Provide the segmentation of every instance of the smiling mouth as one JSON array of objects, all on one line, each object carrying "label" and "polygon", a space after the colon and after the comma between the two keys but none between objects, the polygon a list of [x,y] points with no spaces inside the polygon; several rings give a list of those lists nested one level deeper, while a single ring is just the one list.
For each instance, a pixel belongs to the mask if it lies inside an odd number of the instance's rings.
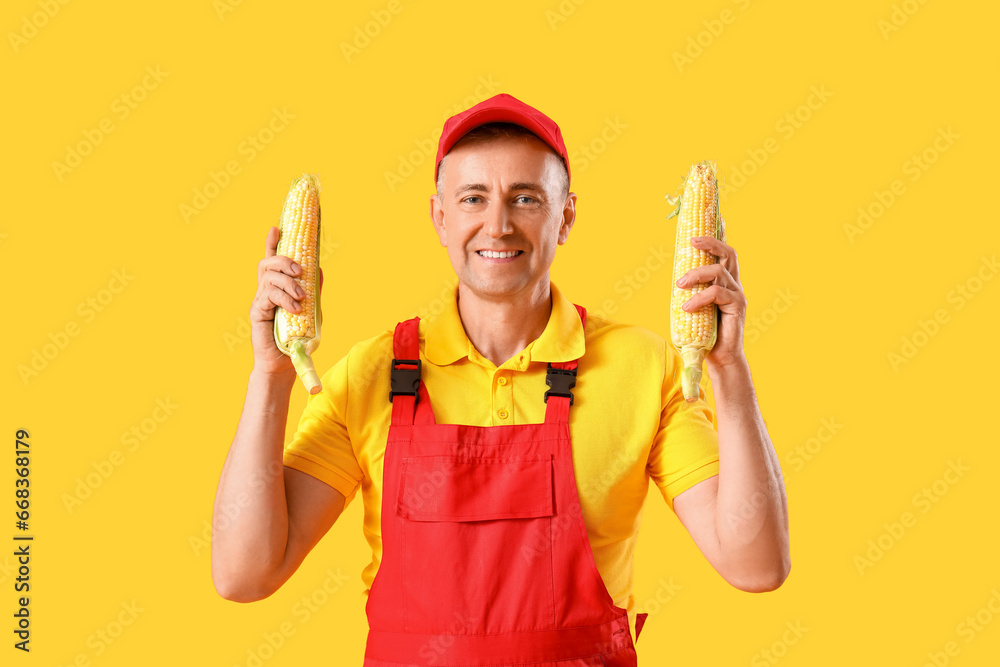
[{"label": "smiling mouth", "polygon": [[516,257],[524,252],[519,250],[513,251],[498,252],[496,251],[481,250],[476,252],[481,256],[487,258],[493,258],[495,259]]}]

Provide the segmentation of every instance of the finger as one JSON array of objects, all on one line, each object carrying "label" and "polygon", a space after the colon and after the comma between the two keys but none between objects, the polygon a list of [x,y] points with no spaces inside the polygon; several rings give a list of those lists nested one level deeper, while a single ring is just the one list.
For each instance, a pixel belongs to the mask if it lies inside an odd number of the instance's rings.
[{"label": "finger", "polygon": [[269,228],[265,243],[265,248],[264,259],[258,263],[258,281],[259,283],[264,273],[274,263],[266,261],[275,256],[280,232],[279,227],[273,226]]},{"label": "finger", "polygon": [[273,286],[287,293],[291,298],[300,300],[305,298],[306,294],[305,289],[298,283],[296,279],[283,273],[276,271],[269,271],[265,276],[264,284],[268,286]]},{"label": "finger", "polygon": [[261,311],[271,313],[270,319],[273,319],[274,306],[279,306],[291,313],[297,313],[302,310],[301,303],[285,290],[277,286],[270,285],[264,288],[261,292],[262,303],[260,305]]},{"label": "finger", "polygon": [[683,288],[691,288],[698,284],[703,284],[714,283],[730,289],[736,285],[735,281],[724,266],[721,264],[717,263],[694,268],[688,271],[679,278],[677,282],[677,286]]},{"label": "finger", "polygon": [[259,261],[258,266],[258,282],[261,282],[265,274],[269,271],[281,273],[291,276],[297,276],[301,275],[302,267],[290,258],[282,255],[274,255],[276,256],[267,257]]},{"label": "finger", "polygon": [[711,236],[702,236],[698,237],[692,237],[691,242],[692,246],[710,253],[718,258],[718,263],[724,266],[729,272],[736,282],[739,282],[739,271],[737,255],[733,247],[722,241]]},{"label": "finger", "polygon": [[278,305],[290,312],[300,312],[302,308],[299,300],[305,298],[305,292],[294,278],[278,271],[271,270],[264,273],[257,292],[254,303],[260,312],[261,320],[273,319],[273,308]]},{"label": "finger", "polygon": [[322,268],[320,268],[319,271],[319,289],[322,290],[323,283],[324,277]]},{"label": "finger", "polygon": [[266,292],[260,291],[255,296],[251,304],[250,315],[251,322],[273,322],[277,305],[269,297]]},{"label": "finger", "polygon": [[280,235],[279,227],[273,225],[269,230],[266,238],[265,247],[265,258],[275,256]]},{"label": "finger", "polygon": [[723,306],[734,304],[738,306],[742,304],[742,299],[741,294],[733,290],[727,289],[717,285],[714,285],[696,294],[683,304],[681,308],[687,312],[693,312],[708,304],[713,303]]}]

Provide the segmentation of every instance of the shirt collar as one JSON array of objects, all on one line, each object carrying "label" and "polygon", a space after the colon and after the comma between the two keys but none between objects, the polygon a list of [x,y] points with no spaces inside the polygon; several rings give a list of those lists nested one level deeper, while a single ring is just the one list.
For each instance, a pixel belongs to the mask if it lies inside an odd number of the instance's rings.
[{"label": "shirt collar", "polygon": [[[512,366],[524,370],[529,362],[566,362],[582,357],[585,349],[585,339],[583,325],[574,304],[559,290],[555,284],[550,282],[552,308],[548,322],[540,336],[525,348],[523,361]],[[484,359],[468,339],[461,321],[457,304],[458,287],[456,283],[442,311],[427,323],[424,350],[427,360],[439,366],[447,365],[465,357],[475,361]]]}]

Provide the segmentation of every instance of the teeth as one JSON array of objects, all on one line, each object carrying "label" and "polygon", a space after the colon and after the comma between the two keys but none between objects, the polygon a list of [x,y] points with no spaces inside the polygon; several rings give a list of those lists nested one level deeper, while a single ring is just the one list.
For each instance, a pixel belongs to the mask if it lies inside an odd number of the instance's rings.
[{"label": "teeth", "polygon": [[520,251],[497,252],[493,251],[478,251],[478,254],[485,257],[492,258],[507,258],[512,257],[517,255]]}]

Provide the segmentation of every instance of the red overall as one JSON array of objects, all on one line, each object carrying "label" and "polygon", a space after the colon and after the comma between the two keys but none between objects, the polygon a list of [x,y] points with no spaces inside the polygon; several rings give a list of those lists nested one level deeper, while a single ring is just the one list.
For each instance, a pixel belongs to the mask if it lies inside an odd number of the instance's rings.
[{"label": "red overall", "polygon": [[[574,472],[568,415],[578,360],[548,365],[545,423],[486,427],[436,423],[426,388],[419,380],[418,317],[398,324],[394,334],[392,416],[384,460],[381,526],[383,555],[366,607],[370,627],[364,662],[365,667],[441,666],[632,667],[638,664],[625,609],[615,606],[597,569],[584,525]],[[636,623],[637,638],[647,614],[639,614]],[[583,322],[587,311],[576,305]]]}]

